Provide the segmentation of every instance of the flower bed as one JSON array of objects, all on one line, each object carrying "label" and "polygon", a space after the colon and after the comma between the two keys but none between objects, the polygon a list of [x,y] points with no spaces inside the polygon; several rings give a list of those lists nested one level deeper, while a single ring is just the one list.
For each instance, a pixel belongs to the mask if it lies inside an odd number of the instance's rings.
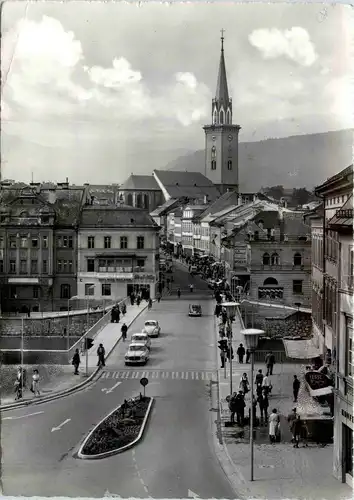
[{"label": "flower bed", "polygon": [[124,447],[133,443],[139,436],[151,401],[150,397],[139,396],[130,400],[126,401],[97,426],[85,442],[81,450],[81,455],[92,456],[117,451]]}]

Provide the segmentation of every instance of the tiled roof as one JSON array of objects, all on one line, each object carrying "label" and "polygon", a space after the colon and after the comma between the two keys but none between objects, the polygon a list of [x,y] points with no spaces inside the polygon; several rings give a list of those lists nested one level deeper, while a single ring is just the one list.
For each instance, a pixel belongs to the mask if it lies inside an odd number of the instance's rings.
[{"label": "tiled roof", "polygon": [[320,193],[326,190],[332,184],[339,181],[343,180],[348,176],[353,176],[353,165],[349,165],[349,166],[345,168],[341,171],[333,176],[329,178],[323,183],[322,184],[315,187],[315,193]]},{"label": "tiled roof", "polygon": [[221,195],[218,190],[211,181],[202,174],[198,172],[190,172],[154,170],[154,174],[164,187],[168,193],[170,197],[175,198],[187,197],[190,198],[195,198],[207,196],[211,202]]},{"label": "tiled roof", "polygon": [[118,201],[119,185],[91,185],[87,186],[87,192],[89,197],[93,197],[93,203],[96,204],[115,205]]},{"label": "tiled roof", "polygon": [[295,218],[287,216],[287,214],[284,214],[284,233],[293,237],[295,236],[299,237],[301,236],[305,236],[309,237],[310,235],[310,230],[309,226],[306,225],[302,219],[303,218]]},{"label": "tiled roof", "polygon": [[114,228],[125,227],[158,227],[153,220],[147,211],[130,207],[119,207],[97,206],[85,206],[82,212],[81,219],[81,227],[110,227]]},{"label": "tiled roof", "polygon": [[353,195],[351,195],[340,209],[336,211],[336,214],[329,220],[328,225],[331,226],[340,226],[353,227]]},{"label": "tiled roof", "polygon": [[231,205],[234,205],[238,203],[238,194],[233,191],[229,191],[220,196],[205,209],[198,217],[201,218],[209,214],[214,214],[224,209]]},{"label": "tiled roof", "polygon": [[158,207],[152,212],[149,214],[153,217],[157,217],[165,215],[171,211],[176,207],[176,208],[181,204],[184,202],[181,200],[171,198],[171,199],[167,200],[164,204]]},{"label": "tiled roof", "polygon": [[161,190],[153,175],[132,175],[120,186],[120,191],[129,190],[156,190],[161,191]]}]

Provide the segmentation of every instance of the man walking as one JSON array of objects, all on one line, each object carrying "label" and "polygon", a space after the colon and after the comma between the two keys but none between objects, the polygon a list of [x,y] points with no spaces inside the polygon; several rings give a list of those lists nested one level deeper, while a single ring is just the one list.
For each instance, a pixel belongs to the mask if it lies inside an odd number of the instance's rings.
[{"label": "man walking", "polygon": [[105,350],[102,343],[100,343],[98,348],[97,351],[98,361],[97,366],[102,367],[100,366],[104,367],[105,365]]},{"label": "man walking", "polygon": [[245,349],[242,343],[241,342],[237,350],[238,360],[239,358],[239,363],[242,364],[243,362],[244,357],[245,353]]},{"label": "man walking", "polygon": [[266,375],[272,375],[273,373],[273,367],[275,363],[275,357],[271,350],[270,350],[266,356],[266,359],[265,359],[267,371]]},{"label": "man walking", "polygon": [[250,349],[247,349],[246,352],[246,363],[247,365],[250,361],[251,352]]},{"label": "man walking", "polygon": [[294,375],[293,386],[293,392],[294,402],[297,402],[298,395],[300,387],[300,382],[296,375]]},{"label": "man walking", "polygon": [[127,336],[127,332],[128,328],[126,324],[124,322],[121,328],[121,330],[123,342],[125,342]]},{"label": "man walking", "polygon": [[79,371],[78,371],[81,360],[80,359],[79,349],[77,348],[75,351],[72,361],[72,363],[74,367],[74,373],[75,375],[79,375]]}]

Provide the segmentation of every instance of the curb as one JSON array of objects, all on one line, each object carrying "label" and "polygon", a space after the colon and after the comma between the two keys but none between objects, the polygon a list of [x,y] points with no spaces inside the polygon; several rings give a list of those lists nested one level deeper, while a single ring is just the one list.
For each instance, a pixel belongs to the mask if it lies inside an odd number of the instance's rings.
[{"label": "curb", "polygon": [[[216,372],[217,380],[217,386],[216,390],[217,404],[218,409],[217,414],[216,433],[214,433],[214,443],[216,455],[220,465],[226,476],[230,482],[238,499],[246,500],[248,498],[252,498],[251,491],[246,487],[247,482],[243,475],[239,472],[232,459],[228,451],[227,446],[224,442],[222,432],[222,422],[221,418],[222,412],[222,404],[220,398],[220,383],[218,363],[219,362],[218,353],[218,348],[216,342],[216,356],[217,368]],[[216,336],[216,340],[218,340],[217,322],[214,316],[214,331]]]},{"label": "curb", "polygon": [[[90,383],[101,370],[98,366],[91,375],[85,380],[74,386],[52,394],[49,396],[44,396],[40,399],[24,401],[16,403],[10,403],[6,405],[0,406],[0,412],[7,411],[15,409],[49,402],[58,399],[62,398],[75,392],[79,392],[83,388]],[[148,306],[147,304],[146,306],[142,308],[131,322],[129,323],[128,328],[129,328]],[[122,337],[120,336],[107,355],[106,358],[107,359],[116,347],[120,341]]]},{"label": "curb", "polygon": [[137,437],[134,441],[122,447],[106,452],[94,455],[86,455],[81,452],[88,440],[97,428],[108,418],[122,406],[121,404],[117,407],[102,419],[89,433],[85,439],[77,452],[76,456],[81,459],[92,460],[104,458],[123,452],[131,448],[137,444],[141,439],[143,435],[151,410],[154,401],[154,397],[151,397],[141,428]]}]

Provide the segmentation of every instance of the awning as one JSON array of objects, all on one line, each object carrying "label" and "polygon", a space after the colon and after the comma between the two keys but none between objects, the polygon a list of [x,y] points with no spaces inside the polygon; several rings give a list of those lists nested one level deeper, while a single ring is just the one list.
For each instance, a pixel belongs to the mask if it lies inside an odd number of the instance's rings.
[{"label": "awning", "polygon": [[283,339],[283,343],[286,353],[287,357],[295,359],[309,359],[316,358],[320,356],[321,352],[319,348],[315,346],[312,339],[298,340],[291,340]]}]

